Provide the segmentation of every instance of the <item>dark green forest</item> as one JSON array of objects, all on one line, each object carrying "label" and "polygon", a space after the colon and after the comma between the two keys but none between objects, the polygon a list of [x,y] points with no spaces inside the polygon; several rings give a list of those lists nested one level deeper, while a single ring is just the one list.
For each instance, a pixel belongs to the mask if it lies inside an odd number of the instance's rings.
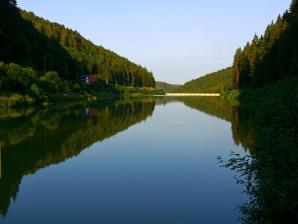
[{"label": "dark green forest", "polygon": [[[38,109],[26,108],[19,110],[6,109],[15,105],[28,105],[34,102],[55,102],[59,100],[91,98],[99,93],[113,94],[123,92],[138,93],[138,87],[155,87],[155,82],[152,73],[128,60],[85,39],[77,32],[19,9],[15,0],[0,0],[0,143],[4,162],[0,182],[0,191],[4,192],[0,199],[0,214],[6,215],[12,199],[16,199],[20,182],[25,175],[31,174],[48,165],[59,163],[81,153],[83,149],[96,142],[112,136],[145,119],[153,114],[155,103],[163,104],[178,100],[187,106],[232,123],[231,129],[235,143],[242,146],[250,154],[244,157],[234,152],[227,161],[220,160],[220,165],[238,173],[237,182],[245,185],[249,200],[241,206],[243,223],[298,223],[298,115],[298,0],[293,0],[289,9],[268,26],[264,34],[260,36],[255,35],[252,41],[236,51],[232,67],[224,69],[189,82],[170,91],[190,93],[215,93],[229,91],[221,99],[213,98],[162,98],[155,100],[124,102],[120,101],[113,104],[103,103],[99,105],[85,107],[75,105],[53,108],[47,107]],[[95,85],[84,84],[81,79],[82,74],[98,74],[100,79]],[[165,83],[157,83],[162,89],[170,90]],[[230,98],[238,103],[229,104],[224,100]],[[1,106],[11,104],[6,108]]]},{"label": "dark green forest", "polygon": [[243,223],[277,223],[298,223],[297,213],[298,209],[297,203],[298,199],[297,191],[298,187],[298,140],[298,119],[297,115],[298,107],[298,11],[298,0],[293,0],[289,10],[269,25],[262,37],[255,36],[251,42],[236,51],[232,71],[233,89],[240,89],[227,94],[227,99],[237,97],[238,106],[232,117],[232,129],[235,143],[240,144],[250,152],[250,156],[242,156],[237,153],[232,153],[231,158],[222,165],[238,172],[237,182],[245,185],[246,191],[250,198],[248,202],[240,206],[243,215],[242,219]]},{"label": "dark green forest", "polygon": [[239,206],[242,212],[242,221],[249,224],[262,223],[274,224],[285,223],[293,224],[298,222],[298,217],[297,213],[298,207],[298,196],[297,192],[298,186],[298,122],[297,112],[298,110],[298,80],[288,80],[277,84],[256,89],[252,91],[247,89],[240,92],[239,101],[239,106],[233,110],[232,119],[232,128],[234,140],[236,144],[241,144],[245,149],[249,151],[250,155],[244,156],[240,155],[236,152],[232,153],[230,159],[221,164],[237,173],[236,183],[243,184],[249,197],[248,202]]},{"label": "dark green forest", "polygon": [[181,87],[176,89],[175,92],[220,92],[232,89],[247,88],[254,88],[276,83],[292,77],[297,78],[298,76],[298,46],[297,42],[298,38],[298,5],[297,0],[293,0],[289,9],[282,15],[278,16],[278,18],[267,27],[264,34],[260,36],[255,35],[252,41],[247,43],[243,48],[240,48],[236,51],[232,68],[228,68],[191,81]]},{"label": "dark green forest", "polygon": [[231,73],[232,75],[232,70],[231,68],[227,68],[222,70],[221,70],[204,76],[186,83],[182,86],[181,86],[177,88],[172,92],[183,93],[219,93],[231,89],[232,78]]},{"label": "dark green forest", "polygon": [[244,47],[237,50],[234,57],[233,69],[232,73],[233,77],[233,88],[254,87],[261,87],[265,85],[283,80],[288,77],[298,77],[298,8],[298,4],[297,0],[293,0],[289,10],[284,13],[283,15],[278,17],[276,21],[270,24],[263,35],[259,37],[256,34],[251,42]]},{"label": "dark green forest", "polygon": [[[49,95],[46,88],[38,82],[49,72],[56,73],[47,78],[55,78],[50,81],[58,83],[58,78],[60,81],[59,88],[56,85],[54,93],[61,91],[60,88],[69,89],[73,88],[77,90],[82,88],[82,75],[96,74],[98,78],[100,85],[96,90],[98,93],[103,87],[113,89],[114,84],[133,87],[155,87],[155,81],[152,73],[139,65],[135,64],[111,51],[99,46],[94,45],[91,41],[84,39],[78,32],[36,16],[33,13],[24,11],[18,8],[16,1],[4,0],[0,0],[0,60],[1,64],[0,85],[1,95],[15,93],[35,97],[37,87],[43,92]],[[43,97],[42,93],[39,98]]]},{"label": "dark green forest", "polygon": [[[70,68],[65,61],[63,64],[60,60],[60,66],[54,69],[63,74],[65,79],[78,79],[81,74],[99,74],[100,78],[108,83],[119,84],[119,85],[139,87],[155,87],[155,82],[152,73],[149,72],[144,68],[131,62],[127,59],[119,56],[113,52],[96,45],[82,37],[78,32],[68,29],[63,26],[56,23],[49,22],[49,21],[36,16],[32,13],[21,11],[21,14],[24,20],[32,24],[36,30],[43,34],[51,40],[53,40],[61,46],[76,63],[76,69],[72,72],[69,71]],[[52,66],[57,66],[58,61],[53,61],[55,56],[45,54],[43,58],[42,62],[46,61],[46,63],[39,64],[39,69],[49,70],[53,70]],[[45,50],[46,53],[51,47]],[[44,69],[43,66],[47,66]]]}]

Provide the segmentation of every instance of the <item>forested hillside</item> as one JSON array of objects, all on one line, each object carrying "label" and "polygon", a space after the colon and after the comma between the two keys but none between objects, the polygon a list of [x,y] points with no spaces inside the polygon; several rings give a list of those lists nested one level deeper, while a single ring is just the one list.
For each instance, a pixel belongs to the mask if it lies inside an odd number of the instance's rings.
[{"label": "forested hillside", "polygon": [[168,91],[172,91],[181,86],[181,85],[167,83],[165,82],[156,81],[156,88],[162,90],[163,90],[167,92]]},{"label": "forested hillside", "polygon": [[16,7],[16,2],[11,0],[0,0],[0,61],[8,63],[12,62],[20,65],[24,67],[30,67],[39,72],[56,71],[63,80],[80,80],[82,74],[99,74],[100,78],[107,83],[139,87],[155,87],[155,82],[152,73],[148,71],[144,68],[131,62],[127,59],[119,56],[113,52],[105,49],[103,47],[94,45],[91,41],[85,39],[77,32],[66,28],[62,25],[57,24],[36,16],[33,13],[20,10]]},{"label": "forested hillside", "polygon": [[226,90],[230,89],[232,85],[232,70],[230,67],[204,76],[186,83],[182,86],[174,90],[174,92],[181,93],[219,93]]},{"label": "forested hillside", "polygon": [[244,184],[250,200],[241,206],[243,223],[297,223],[298,219],[297,212],[298,207],[296,193],[298,186],[297,169],[298,147],[297,143],[298,123],[297,113],[298,109],[298,0],[293,0],[289,10],[269,25],[262,37],[255,36],[252,41],[236,51],[232,70],[233,87],[238,90],[227,94],[228,98],[237,98],[239,110],[233,117],[232,124],[233,135],[236,143],[240,143],[250,151],[251,157],[235,155],[229,160],[226,166],[238,172],[237,182]]},{"label": "forested hillside", "polygon": [[233,72],[233,88],[252,87],[260,87],[266,85],[264,84],[273,83],[282,80],[286,77],[298,77],[298,0],[293,0],[289,11],[286,11],[283,15],[278,17],[275,23],[270,24],[267,28],[264,35],[254,37],[251,43],[249,43],[243,48],[238,49],[234,57]]},{"label": "forested hillside", "polygon": [[232,68],[228,68],[189,82],[181,87],[176,89],[175,92],[219,92],[233,88],[235,89],[247,87],[261,87],[268,84],[278,82],[290,77],[298,77],[298,0],[293,0],[289,10],[285,12],[282,16],[278,16],[277,20],[268,26],[264,34],[259,37],[255,35],[252,41],[242,48],[237,49],[235,54]]}]

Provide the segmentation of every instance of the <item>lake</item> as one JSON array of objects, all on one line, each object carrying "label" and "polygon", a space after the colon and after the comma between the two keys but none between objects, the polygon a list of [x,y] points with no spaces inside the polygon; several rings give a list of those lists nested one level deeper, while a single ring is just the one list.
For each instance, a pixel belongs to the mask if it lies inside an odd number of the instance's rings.
[{"label": "lake", "polygon": [[4,224],[27,223],[102,223],[157,224],[238,223],[241,216],[238,206],[247,201],[244,186],[237,184],[232,171],[221,167],[218,158],[228,159],[232,151],[244,155],[248,153],[237,135],[237,110],[213,97],[162,98],[162,97],[103,102],[96,105],[82,105],[78,104],[57,106],[47,108],[0,111],[1,176],[0,181],[0,222]]}]

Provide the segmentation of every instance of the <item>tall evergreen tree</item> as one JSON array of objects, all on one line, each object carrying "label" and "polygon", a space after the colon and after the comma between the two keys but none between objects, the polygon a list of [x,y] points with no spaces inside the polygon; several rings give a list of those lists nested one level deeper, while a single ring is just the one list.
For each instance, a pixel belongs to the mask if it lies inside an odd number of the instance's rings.
[{"label": "tall evergreen tree", "polygon": [[0,0],[0,3],[2,3],[12,6],[17,6],[17,1],[15,0]]},{"label": "tall evergreen tree", "polygon": [[236,52],[234,57],[234,61],[232,69],[232,82],[233,84],[232,83],[233,88],[239,88],[239,82],[240,72],[242,61],[242,51],[240,47]]},{"label": "tall evergreen tree", "polygon": [[286,11],[283,16],[278,16],[276,22],[272,22],[267,28],[264,35],[259,38],[255,36],[251,43],[247,44],[242,51],[237,50],[235,54],[233,68],[233,85],[236,89],[237,87],[256,86],[261,86],[265,84],[281,80],[287,76],[298,76],[298,46],[297,42],[298,38],[298,0],[293,0],[289,11]]}]

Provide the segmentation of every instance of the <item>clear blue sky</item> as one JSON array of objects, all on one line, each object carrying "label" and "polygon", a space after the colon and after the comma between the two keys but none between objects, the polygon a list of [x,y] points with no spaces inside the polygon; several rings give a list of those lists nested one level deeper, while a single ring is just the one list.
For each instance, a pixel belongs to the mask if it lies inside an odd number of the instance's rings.
[{"label": "clear blue sky", "polygon": [[20,7],[55,22],[61,23],[68,27],[76,30],[96,44],[101,45],[146,67],[153,72],[157,80],[167,81],[174,83],[183,83],[202,75],[231,65],[235,50],[252,38],[255,33],[262,34],[268,24],[289,7],[291,0],[171,0],[86,0],[82,1],[76,0],[52,0],[48,1],[32,0],[18,0]]}]

